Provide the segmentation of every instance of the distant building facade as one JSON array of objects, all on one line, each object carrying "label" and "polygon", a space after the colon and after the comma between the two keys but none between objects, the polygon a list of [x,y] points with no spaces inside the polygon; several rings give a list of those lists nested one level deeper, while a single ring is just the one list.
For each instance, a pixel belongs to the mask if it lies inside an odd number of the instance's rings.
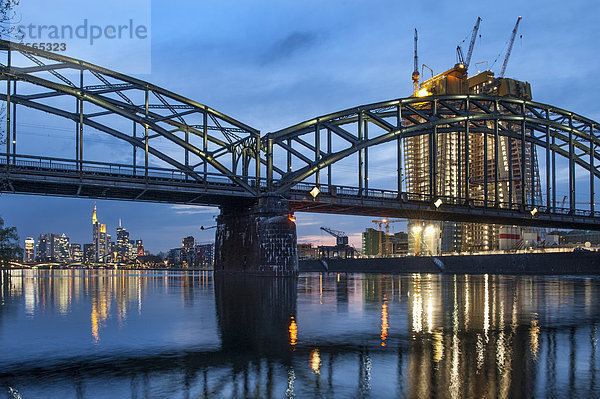
[{"label": "distant building facade", "polygon": [[400,232],[393,234],[387,234],[383,231],[371,228],[367,228],[362,234],[362,251],[364,256],[377,256],[382,257],[402,255],[407,254],[409,245],[408,240],[408,234],[404,232]]},{"label": "distant building facade", "polygon": [[31,263],[35,262],[35,240],[31,237],[27,237],[25,241],[24,253],[24,257],[23,259],[25,263]]},{"label": "distant building facade", "polygon": [[81,245],[76,243],[71,243],[70,246],[70,260],[74,262],[79,263],[84,261],[84,254]]}]

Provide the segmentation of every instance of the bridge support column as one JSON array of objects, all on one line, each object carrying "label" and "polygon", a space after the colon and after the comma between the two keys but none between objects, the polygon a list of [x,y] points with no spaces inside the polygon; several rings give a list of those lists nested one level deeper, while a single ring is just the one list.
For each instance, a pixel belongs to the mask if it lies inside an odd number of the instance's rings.
[{"label": "bridge support column", "polygon": [[294,221],[290,220],[290,210],[288,201],[280,197],[268,197],[259,198],[256,204],[244,207],[221,207],[221,213],[217,220],[217,227],[215,243],[215,272],[224,272],[254,274],[268,276],[295,276],[298,272],[296,228]]}]

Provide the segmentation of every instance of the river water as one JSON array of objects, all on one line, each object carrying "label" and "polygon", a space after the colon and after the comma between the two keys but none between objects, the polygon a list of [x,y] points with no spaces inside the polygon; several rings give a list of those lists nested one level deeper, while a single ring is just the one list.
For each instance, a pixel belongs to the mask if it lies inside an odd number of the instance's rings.
[{"label": "river water", "polygon": [[0,290],[0,398],[77,398],[322,397],[497,398],[536,397],[600,397],[598,338],[600,279],[596,277],[566,277],[412,274],[408,275],[332,274],[302,274],[298,279],[237,278],[214,276],[209,272],[163,272],[96,270],[28,270],[3,272]]}]

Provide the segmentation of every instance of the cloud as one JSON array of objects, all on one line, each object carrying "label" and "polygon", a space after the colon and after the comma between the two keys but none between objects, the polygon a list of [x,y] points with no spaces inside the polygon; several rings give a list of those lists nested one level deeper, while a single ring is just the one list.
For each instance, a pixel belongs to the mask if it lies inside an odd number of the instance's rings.
[{"label": "cloud", "polygon": [[218,214],[218,208],[205,206],[187,205],[172,205],[170,208],[178,214]]},{"label": "cloud", "polygon": [[320,40],[320,35],[313,32],[297,31],[291,33],[282,39],[276,42],[263,56],[263,63],[269,63],[289,58],[299,52],[307,49],[315,45]]}]

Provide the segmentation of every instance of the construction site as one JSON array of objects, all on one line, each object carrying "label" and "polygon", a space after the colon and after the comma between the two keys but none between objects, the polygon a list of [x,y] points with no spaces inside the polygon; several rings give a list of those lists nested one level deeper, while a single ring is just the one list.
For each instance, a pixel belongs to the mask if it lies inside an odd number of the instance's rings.
[{"label": "construction site", "polygon": [[[405,139],[404,144],[404,163],[406,178],[406,191],[415,197],[433,193],[439,198],[467,198],[475,204],[495,201],[500,207],[526,197],[531,204],[541,204],[541,189],[536,150],[533,145],[521,148],[523,142],[505,137],[470,132],[466,131],[442,131]],[[460,45],[456,49],[456,62],[453,67],[437,75],[423,63],[419,73],[418,48],[418,38],[416,28],[414,35],[413,97],[424,97],[434,95],[463,95],[472,94],[511,97],[526,100],[533,99],[530,83],[505,77],[506,69],[521,20],[519,16],[510,35],[501,69],[497,76],[490,70],[484,70],[470,77],[468,73],[481,20],[477,17],[465,56]],[[524,237],[511,226],[471,223],[447,222],[430,222],[410,219],[408,229],[410,235],[408,252],[413,254],[511,249],[519,246]],[[431,71],[431,77],[421,80],[425,70]],[[511,181],[526,182],[524,186],[510,183]],[[494,121],[487,121],[488,127],[493,130]],[[431,153],[436,152],[433,164]]]},{"label": "construction site", "polygon": [[[534,207],[542,202],[538,158],[535,146],[506,136],[470,132],[467,124],[464,130],[448,128],[441,131],[434,127],[430,133],[404,139],[402,147],[405,191],[411,200],[430,196],[438,199],[433,203],[437,208],[444,202],[463,198],[471,204],[494,204],[499,207],[508,207],[515,203],[529,203]],[[372,221],[376,228],[367,228],[362,235],[362,255],[381,257],[491,251],[509,251],[536,246],[558,245],[558,236],[539,228],[447,221],[409,220],[384,218]],[[531,85],[527,82],[504,77],[521,20],[519,16],[509,36],[498,75],[488,68],[486,61],[474,65],[486,65],[486,69],[471,76],[468,74],[481,21],[478,17],[468,40],[462,41],[469,46],[464,50],[460,44],[456,48],[456,63],[449,69],[436,75],[426,64],[419,65],[418,48],[418,32],[414,30],[414,69],[412,73],[412,97],[424,97],[440,95],[467,95],[471,94],[510,97],[525,100],[532,100]],[[320,228],[336,238],[336,245],[312,248],[315,258],[348,258],[357,256],[360,252],[348,245],[348,237],[346,233],[323,227]],[[407,232],[389,233],[390,223],[405,222]],[[494,120],[483,122],[493,131]],[[497,129],[509,128],[498,123]],[[506,112],[496,106],[495,112]],[[474,109],[481,104],[467,105]],[[426,71],[431,75],[424,79]]]}]

